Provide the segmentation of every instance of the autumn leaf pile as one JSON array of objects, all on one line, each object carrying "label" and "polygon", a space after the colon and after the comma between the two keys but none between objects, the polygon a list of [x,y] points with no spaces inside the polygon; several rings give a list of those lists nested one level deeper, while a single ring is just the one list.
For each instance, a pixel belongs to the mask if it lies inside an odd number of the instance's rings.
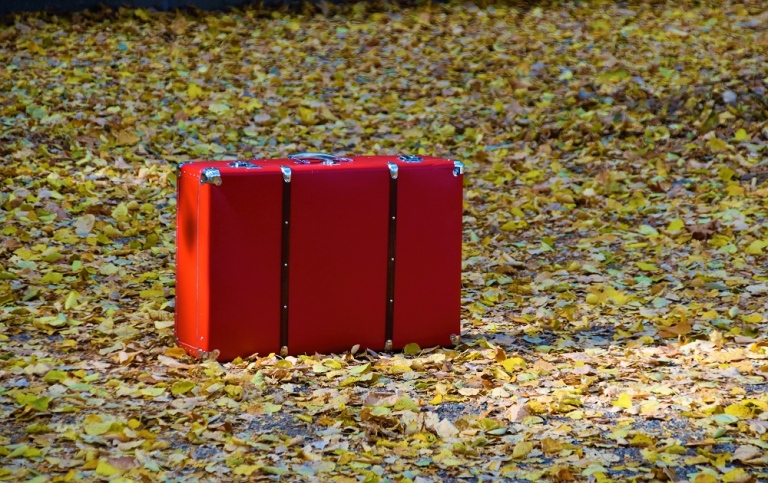
[{"label": "autumn leaf pile", "polygon": [[[473,3],[469,4],[308,6],[298,11],[247,9],[226,12],[119,10],[64,15],[32,14],[8,17],[0,27],[0,481],[336,481],[340,482],[619,481],[759,482],[768,479],[768,339],[768,228],[768,106],[766,102],[768,11],[762,2],[668,2]],[[282,358],[267,354],[227,364],[189,359],[173,342],[175,164],[192,159],[279,157],[304,149],[353,154],[432,154],[466,161],[463,344],[443,350],[409,346],[405,353],[320,355]]]}]

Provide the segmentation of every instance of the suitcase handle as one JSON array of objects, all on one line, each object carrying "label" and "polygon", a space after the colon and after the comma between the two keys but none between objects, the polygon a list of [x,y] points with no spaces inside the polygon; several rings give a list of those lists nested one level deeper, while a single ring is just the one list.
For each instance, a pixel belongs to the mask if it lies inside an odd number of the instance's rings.
[{"label": "suitcase handle", "polygon": [[339,164],[342,162],[352,162],[350,158],[339,157],[325,153],[313,152],[302,152],[294,154],[288,156],[288,158],[299,164],[312,164],[312,160],[316,160],[317,163],[327,165],[334,165]]}]

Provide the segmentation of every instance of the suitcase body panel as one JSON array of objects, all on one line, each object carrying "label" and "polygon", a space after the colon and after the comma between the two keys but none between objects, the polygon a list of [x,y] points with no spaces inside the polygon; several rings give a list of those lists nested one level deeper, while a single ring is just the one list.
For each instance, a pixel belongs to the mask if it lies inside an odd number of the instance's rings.
[{"label": "suitcase body panel", "polygon": [[[273,202],[281,197],[284,182],[278,168],[255,176],[241,170],[229,170],[218,163],[182,166],[179,178],[177,233],[177,273],[175,334],[178,342],[192,355],[197,357],[218,350],[220,360],[230,360],[236,357],[256,353],[268,354],[279,350],[279,317],[280,287],[273,283],[280,278],[280,239],[274,235],[282,224],[280,208]],[[219,186],[200,183],[201,170],[215,164],[228,182]],[[252,209],[255,203],[261,209]]]},{"label": "suitcase body panel", "polygon": [[[394,156],[356,157],[334,165],[302,164],[289,159],[251,160],[258,168],[231,167],[227,161],[196,162],[182,165],[178,176],[176,337],[179,344],[196,357],[216,350],[220,360],[282,352],[293,354],[343,352],[355,345],[376,350],[418,342],[421,346],[448,345],[460,331],[462,176],[455,174],[453,161],[428,157],[417,163],[405,162]],[[219,183],[213,183],[204,175],[207,168],[217,169]]]},{"label": "suitcase body panel", "polygon": [[291,182],[290,232],[289,327],[288,347],[291,352],[312,354],[320,348],[327,352],[343,352],[356,344],[379,351],[385,343],[385,300],[387,268],[388,169],[383,165],[377,169],[296,171]]},{"label": "suitcase body panel", "polygon": [[[395,275],[393,345],[397,350],[412,342],[417,342],[423,347],[451,344],[451,335],[460,335],[460,308],[461,288],[460,280],[462,225],[462,185],[452,174],[453,166],[412,166],[401,170],[398,181],[397,196],[397,222],[395,253],[396,262]],[[457,216],[438,216],[442,213]]]},{"label": "suitcase body panel", "polygon": [[184,345],[185,349],[196,354],[198,348],[195,344],[197,340],[197,279],[198,199],[200,186],[199,179],[190,173],[184,173],[180,171],[177,181],[177,222],[176,245],[176,262],[175,335],[177,342]]},{"label": "suitcase body panel", "polygon": [[[222,360],[255,353],[267,354],[279,348],[280,326],[276,322],[280,316],[280,285],[274,281],[279,280],[281,271],[280,263],[281,245],[279,236],[282,222],[281,211],[274,201],[282,199],[283,180],[280,173],[272,172],[251,176],[243,172],[227,178],[226,183],[208,190],[210,196],[209,227],[209,251],[200,255],[209,257],[208,277],[200,279],[209,283],[209,297],[208,320],[201,344],[206,340],[205,353],[220,348]],[[205,313],[200,313],[200,320],[204,320]]]}]

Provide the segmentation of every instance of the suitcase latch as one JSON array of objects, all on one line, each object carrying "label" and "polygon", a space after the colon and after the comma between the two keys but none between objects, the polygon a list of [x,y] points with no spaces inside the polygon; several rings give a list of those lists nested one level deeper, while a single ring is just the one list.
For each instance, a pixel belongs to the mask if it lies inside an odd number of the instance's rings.
[{"label": "suitcase latch", "polygon": [[222,183],[220,171],[218,169],[211,167],[202,170],[201,172],[200,183],[211,184],[218,186]]}]

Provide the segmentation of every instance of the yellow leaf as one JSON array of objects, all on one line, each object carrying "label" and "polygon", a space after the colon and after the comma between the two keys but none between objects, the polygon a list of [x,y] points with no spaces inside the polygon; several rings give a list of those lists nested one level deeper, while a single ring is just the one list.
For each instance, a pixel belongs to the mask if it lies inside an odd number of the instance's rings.
[{"label": "yellow leaf", "polygon": [[93,436],[101,435],[107,433],[110,429],[113,423],[113,420],[109,418],[104,418],[99,415],[94,414],[86,416],[84,427],[86,434]]},{"label": "yellow leaf", "polygon": [[192,99],[195,99],[202,96],[203,92],[203,90],[197,84],[191,83],[190,83],[187,88],[187,92],[188,96]]},{"label": "yellow leaf", "polygon": [[25,455],[23,454],[30,448],[26,445],[22,444],[14,449],[14,450],[6,455],[6,458],[9,459],[15,458],[21,456]]},{"label": "yellow leaf", "polygon": [[709,139],[708,144],[711,150],[715,152],[723,151],[727,150],[729,145],[723,140],[713,136]]},{"label": "yellow leaf", "polygon": [[146,10],[140,9],[136,9],[134,12],[135,16],[145,21],[149,21],[151,19],[150,18]]},{"label": "yellow leaf", "polygon": [[500,363],[507,372],[513,372],[516,370],[524,369],[526,366],[526,362],[524,359],[517,357],[511,357],[513,358],[508,358]]},{"label": "yellow leaf", "polygon": [[177,395],[184,394],[188,392],[193,389],[197,385],[191,381],[178,381],[172,386],[171,391],[173,395]]},{"label": "yellow leaf", "polygon": [[316,110],[311,108],[299,107],[299,115],[302,125],[312,125],[317,124]]},{"label": "yellow leaf", "polygon": [[133,145],[139,142],[142,139],[134,133],[126,130],[118,131],[117,140],[117,145],[120,146]]},{"label": "yellow leaf", "polygon": [[255,99],[251,99],[243,106],[246,111],[250,113],[264,106],[262,104],[259,100]]},{"label": "yellow leaf", "polygon": [[620,407],[626,409],[632,408],[632,398],[625,391],[619,395],[619,398],[615,401],[612,402],[613,406]]},{"label": "yellow leaf", "polygon": [[601,301],[599,296],[597,294],[591,293],[586,296],[586,302],[589,304],[593,305],[597,305]]},{"label": "yellow leaf", "polygon": [[623,292],[615,289],[612,287],[607,287],[604,292],[604,296],[620,306],[625,304],[631,300],[631,296],[630,296]]},{"label": "yellow leaf", "polygon": [[63,279],[63,274],[55,272],[49,272],[44,276],[40,279],[40,283],[47,284],[57,284]]},{"label": "yellow leaf", "polygon": [[438,393],[429,403],[431,405],[437,405],[441,403],[442,403],[443,398],[442,394]]},{"label": "yellow leaf", "polygon": [[234,468],[233,472],[235,475],[250,476],[254,472],[261,468],[260,466],[254,465],[248,465],[242,464]]},{"label": "yellow leaf", "polygon": [[541,442],[542,451],[546,454],[551,454],[560,452],[563,448],[563,444],[558,441],[548,437],[545,437]]},{"label": "yellow leaf", "polygon": [[524,221],[508,221],[500,227],[501,230],[506,231],[514,231],[524,227],[528,224]]},{"label": "yellow leaf", "polygon": [[418,344],[414,343],[408,343],[403,349],[404,354],[410,356],[418,354],[421,350],[420,346]]},{"label": "yellow leaf", "polygon": [[671,221],[667,227],[667,231],[672,232],[677,232],[681,230],[681,229],[685,227],[685,223],[681,220],[680,219],[676,219],[672,221]]},{"label": "yellow leaf", "polygon": [[752,255],[759,255],[763,254],[763,249],[768,246],[768,242],[761,240],[755,240],[745,249],[745,253]]},{"label": "yellow leaf", "polygon": [[449,124],[447,124],[440,128],[440,133],[444,136],[449,138],[454,136],[456,129],[453,125]]},{"label": "yellow leaf", "polygon": [[692,483],[718,483],[718,481],[717,477],[711,474],[705,473],[699,473],[693,481]]},{"label": "yellow leaf", "polygon": [[755,314],[747,315],[741,317],[744,322],[751,323],[759,323],[763,321],[763,317],[762,314],[756,313]]},{"label": "yellow leaf", "polygon": [[748,135],[745,129],[741,128],[735,133],[734,140],[737,141],[750,141],[752,137]]},{"label": "yellow leaf", "polygon": [[120,222],[128,220],[128,209],[125,203],[121,203],[113,209],[111,214],[114,219]]},{"label": "yellow leaf", "polygon": [[231,110],[231,109],[228,105],[221,103],[215,103],[208,106],[209,110],[215,114],[220,115],[221,115]]},{"label": "yellow leaf", "polygon": [[186,352],[183,348],[179,347],[172,347],[165,350],[164,355],[175,358],[181,358],[185,356]]},{"label": "yellow leaf", "polygon": [[121,473],[121,471],[104,460],[99,460],[96,469],[96,473],[101,476],[108,477],[116,475]]},{"label": "yellow leaf", "polygon": [[518,207],[513,207],[509,209],[510,213],[517,217],[521,218],[525,218],[525,214],[523,210]]},{"label": "yellow leaf", "polygon": [[744,404],[733,404],[728,406],[724,410],[725,414],[735,416],[741,419],[749,419],[752,415],[752,409]]},{"label": "yellow leaf", "polygon": [[740,468],[736,468],[726,473],[722,476],[722,483],[746,483],[750,482],[755,481],[753,477],[748,474],[744,469]]},{"label": "yellow leaf", "polygon": [[424,134],[422,130],[418,128],[411,128],[403,131],[403,136],[404,134],[405,138],[412,139],[420,138],[424,137]]},{"label": "yellow leaf", "polygon": [[415,412],[419,412],[419,407],[410,397],[406,396],[401,396],[395,403],[393,407],[394,411],[401,411],[406,410]]},{"label": "yellow leaf", "polygon": [[756,399],[747,399],[742,402],[742,404],[750,404],[758,407],[763,411],[768,411],[768,402]]},{"label": "yellow leaf", "polygon": [[70,292],[67,297],[64,306],[66,310],[68,310],[76,306],[77,307],[79,294],[75,291],[70,291]]},{"label": "yellow leaf", "polygon": [[727,192],[729,196],[739,197],[744,195],[745,193],[745,188],[737,183],[732,183],[734,184],[729,184],[726,188],[726,192]]},{"label": "yellow leaf", "polygon": [[533,445],[531,442],[519,441],[515,446],[513,450],[512,457],[514,459],[521,459],[527,456],[533,449]]},{"label": "yellow leaf", "polygon": [[118,273],[120,269],[119,267],[113,264],[109,263],[102,265],[99,270],[101,274],[108,275],[114,275]]},{"label": "yellow leaf", "polygon": [[718,175],[721,180],[721,181],[726,182],[730,181],[733,177],[735,175],[735,171],[732,169],[728,167],[723,167],[718,171]]},{"label": "yellow leaf", "polygon": [[659,267],[654,264],[643,262],[636,262],[636,264],[641,270],[651,272],[655,272],[659,271]]},{"label": "yellow leaf", "polygon": [[653,447],[654,445],[652,438],[647,435],[641,433],[637,433],[630,442],[630,446],[635,447],[645,447],[643,448]]}]

